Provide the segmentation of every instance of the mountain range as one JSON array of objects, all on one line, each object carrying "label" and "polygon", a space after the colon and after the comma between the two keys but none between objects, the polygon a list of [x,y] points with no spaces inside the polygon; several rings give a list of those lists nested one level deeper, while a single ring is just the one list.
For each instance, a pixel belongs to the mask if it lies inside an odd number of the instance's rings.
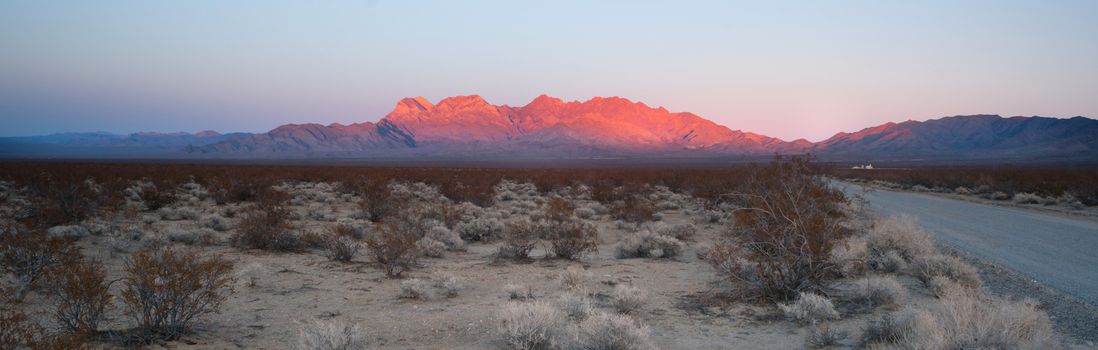
[{"label": "mountain range", "polygon": [[766,156],[774,154],[812,153],[829,160],[970,160],[974,159],[1018,161],[1055,159],[1090,161],[1098,160],[1098,120],[1081,117],[1066,119],[1039,117],[1002,117],[994,115],[955,116],[938,119],[885,124],[850,133],[840,133],[816,144],[802,139],[789,141],[729,128],[687,112],[674,112],[618,97],[596,97],[586,101],[566,102],[543,94],[524,106],[492,105],[478,95],[448,97],[435,104],[421,97],[401,99],[392,111],[378,121],[347,125],[285,124],[265,133],[142,133],[123,135],[100,133],[73,133],[42,136],[0,138],[0,157],[78,156],[82,157],[247,158],[371,158],[505,159],[677,158],[706,158]]}]

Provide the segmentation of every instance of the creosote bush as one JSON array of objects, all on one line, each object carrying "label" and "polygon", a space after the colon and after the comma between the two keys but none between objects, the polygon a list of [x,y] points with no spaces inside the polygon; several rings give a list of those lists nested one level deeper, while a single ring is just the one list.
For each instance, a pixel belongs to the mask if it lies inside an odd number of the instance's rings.
[{"label": "creosote bush", "polygon": [[842,192],[829,186],[825,179],[815,174],[810,158],[804,157],[778,158],[768,165],[753,167],[750,177],[744,185],[745,191],[727,195],[737,207],[733,213],[736,221],[725,240],[715,245],[705,258],[734,284],[745,286],[748,293],[776,301],[794,299],[800,292],[813,292],[822,290],[826,282],[839,274],[839,267],[830,261],[832,247],[849,235],[849,229],[843,225],[846,219],[841,204],[847,201]]},{"label": "creosote bush", "polygon": [[62,263],[64,259],[78,255],[79,252],[71,242],[62,238],[52,237],[38,230],[27,230],[13,225],[4,228],[5,232],[0,235],[0,261],[4,272],[14,275],[17,283],[16,298],[21,299],[24,293],[37,286],[44,275],[51,269]]},{"label": "creosote bush", "polygon": [[125,313],[134,319],[140,332],[146,337],[173,339],[186,332],[195,319],[207,314],[216,313],[222,304],[233,291],[232,284],[233,263],[219,256],[202,257],[198,253],[168,248],[136,252],[125,262],[121,299],[125,305]]},{"label": "creosote bush", "polygon": [[543,236],[549,243],[549,253],[556,257],[571,260],[577,259],[588,253],[597,252],[598,229],[594,225],[575,219],[569,218],[555,222],[550,222],[548,226],[542,230]]},{"label": "creosote bush", "polygon": [[66,259],[60,266],[51,270],[48,276],[51,281],[50,292],[54,319],[66,332],[75,334],[90,335],[98,332],[98,326],[104,315],[112,305],[112,297],[109,291],[109,284],[106,279],[106,272],[102,262],[91,260],[85,260],[79,256]]},{"label": "creosote bush", "polygon": [[349,262],[356,256],[360,248],[360,243],[350,236],[329,234],[326,240],[326,255],[331,261]]},{"label": "creosote bush", "polygon": [[401,229],[397,226],[389,224],[382,224],[366,239],[366,246],[376,262],[383,267],[388,277],[397,277],[415,264],[418,253],[416,243],[416,234]]},{"label": "creosote bush", "polygon": [[233,239],[235,244],[242,247],[256,249],[282,251],[299,251],[305,248],[300,238],[291,231],[292,227],[289,222],[291,211],[288,205],[289,195],[284,192],[271,189],[265,189],[260,191],[257,197],[257,202],[248,208],[238,223]]}]

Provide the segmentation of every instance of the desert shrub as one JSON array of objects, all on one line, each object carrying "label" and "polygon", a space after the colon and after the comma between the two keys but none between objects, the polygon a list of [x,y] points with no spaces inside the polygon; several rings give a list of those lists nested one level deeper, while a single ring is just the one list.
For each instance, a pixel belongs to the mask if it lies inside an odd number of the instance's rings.
[{"label": "desert shrub", "polygon": [[932,281],[934,277],[945,277],[969,288],[979,288],[982,283],[977,269],[956,257],[940,255],[931,255],[918,260],[912,267],[915,276],[920,279],[923,283],[928,285]]},{"label": "desert shrub", "polygon": [[624,200],[611,203],[610,210],[611,216],[615,219],[633,223],[640,223],[652,221],[654,218],[655,208],[652,202],[638,194],[634,194],[625,198]]},{"label": "desert shrub", "polygon": [[452,298],[458,296],[461,290],[465,288],[464,279],[460,277],[448,274],[441,277],[437,284],[437,287],[440,287],[444,293],[445,297]]},{"label": "desert shrub", "polygon": [[868,321],[863,330],[862,342],[868,348],[887,348],[886,345],[893,345],[901,349],[945,349],[944,333],[934,317],[926,311],[908,308],[900,311],[883,315],[880,319]]},{"label": "desert shrub", "polygon": [[583,295],[568,292],[561,294],[557,301],[557,306],[566,317],[573,321],[581,321],[587,318],[594,310],[594,308],[590,299]]},{"label": "desert shrub", "polygon": [[854,289],[850,297],[851,301],[860,304],[871,307],[896,304],[907,296],[907,291],[893,276],[873,276],[854,281]]},{"label": "desert shrub", "polygon": [[162,207],[157,212],[161,218],[161,219],[169,221],[190,220],[194,220],[199,217],[199,213],[193,209],[182,207]]},{"label": "desert shrub", "polygon": [[437,258],[443,256],[443,253],[446,249],[446,245],[438,241],[428,237],[424,237],[416,242],[417,248],[424,256],[429,257]]},{"label": "desert shrub", "polygon": [[584,290],[587,278],[587,272],[581,267],[577,265],[571,265],[560,273],[560,277],[561,285],[567,289],[572,290]]},{"label": "desert shrub", "polygon": [[828,298],[812,293],[800,293],[798,298],[794,302],[787,304],[778,304],[778,306],[783,312],[787,318],[802,323],[815,324],[820,321],[839,319],[839,314],[835,309],[833,303]]},{"label": "desert shrub", "polygon": [[574,215],[579,218],[584,219],[590,219],[594,218],[597,214],[596,210],[592,208],[588,207],[579,207],[574,210]]},{"label": "desert shrub", "polygon": [[549,222],[545,228],[541,230],[544,239],[548,240],[549,244],[549,253],[556,257],[571,260],[577,259],[588,253],[597,252],[598,229],[593,225],[576,219],[565,219],[565,220],[554,222]]},{"label": "desert shrub", "polygon": [[42,277],[51,269],[57,266],[67,258],[78,256],[79,252],[69,241],[60,238],[50,237],[43,232],[36,230],[30,231],[13,227],[8,228],[6,233],[0,235],[0,265],[5,273],[9,273],[15,276],[17,285],[16,298],[21,299],[25,292],[36,286]]},{"label": "desert shrub", "polygon": [[123,271],[121,298],[126,307],[125,312],[135,320],[138,328],[144,335],[170,339],[174,339],[189,329],[190,324],[198,317],[217,312],[221,305],[233,291],[231,274],[233,270],[233,263],[219,256],[203,257],[194,252],[181,251],[169,248],[136,252],[126,261]]},{"label": "desert shrub", "polygon": [[[716,246],[714,252],[741,252],[742,254],[710,254],[706,259],[733,282],[746,285],[751,293],[773,300],[789,300],[801,293],[821,290],[824,283],[838,274],[838,267],[830,262],[832,246],[846,237],[850,231],[844,224],[846,219],[841,204],[847,202],[842,192],[829,186],[826,180],[814,173],[810,158],[804,157],[777,158],[767,166],[753,167],[751,178],[743,184],[744,191],[728,195],[738,208],[734,212],[735,222],[727,238]],[[739,247],[721,247],[721,245],[736,245]]]},{"label": "desert shrub", "polygon": [[504,236],[504,241],[499,247],[495,256],[498,259],[512,259],[516,260],[529,259],[529,254],[538,243],[538,225],[529,221],[521,221],[508,224],[506,232]]},{"label": "desert shrub", "polygon": [[553,196],[547,201],[544,215],[546,220],[559,222],[563,221],[572,220],[576,206],[572,201],[559,196]]},{"label": "desert shrub", "polygon": [[181,243],[188,245],[211,245],[217,242],[218,238],[216,232],[208,229],[196,229],[172,228],[167,230],[165,235],[169,241]]},{"label": "desert shrub", "polygon": [[47,234],[52,237],[74,240],[78,240],[92,233],[85,227],[78,225],[62,225],[52,227],[47,230]]},{"label": "desert shrub", "polygon": [[140,186],[138,194],[139,199],[144,205],[145,210],[152,211],[156,211],[175,203],[176,199],[174,191],[166,190],[160,190],[153,184],[147,182],[147,186]]},{"label": "desert shrub", "polygon": [[1014,194],[1012,200],[1014,203],[1025,204],[1040,204],[1044,202],[1044,198],[1042,196],[1032,193],[1027,193],[1023,192]]},{"label": "desert shrub", "polygon": [[476,218],[471,221],[458,223],[454,229],[460,236],[463,240],[470,241],[490,241],[502,237],[505,230],[505,225],[501,222],[495,219],[485,218]]},{"label": "desert shrub", "polygon": [[103,264],[97,261],[88,261],[77,258],[72,258],[51,271],[48,275],[51,281],[50,292],[54,318],[63,329],[67,332],[79,334],[92,334],[98,332],[98,324],[107,310],[111,307],[112,299],[109,289],[110,284],[106,280],[106,272]]},{"label": "desert shrub", "polygon": [[848,338],[850,333],[837,329],[833,328],[827,322],[810,328],[806,340],[806,345],[810,348],[819,349],[838,345],[838,343]]},{"label": "desert shrub", "polygon": [[532,288],[528,286],[513,284],[504,284],[503,288],[509,299],[514,300],[533,299],[535,295]]},{"label": "desert shrub", "polygon": [[579,347],[583,349],[604,350],[641,350],[658,349],[651,338],[649,328],[639,325],[633,320],[627,316],[598,312],[583,320],[579,326]]},{"label": "desert shrub", "polygon": [[361,240],[365,238],[366,234],[365,228],[357,227],[348,223],[335,223],[337,224],[332,224],[325,227],[325,233],[331,236],[345,236],[357,240]]},{"label": "desert shrub", "polygon": [[542,350],[558,348],[561,343],[561,333],[565,328],[567,320],[563,314],[549,303],[539,302],[531,302],[527,303],[510,303],[504,306],[499,315],[501,323],[498,330],[502,339],[510,348],[526,350]]},{"label": "desert shrub", "polygon": [[204,216],[201,220],[201,226],[220,232],[231,230],[233,226],[231,221],[220,215],[215,214]]},{"label": "desert shrub", "polygon": [[373,179],[369,179],[360,183],[359,194],[361,198],[359,206],[363,218],[367,219],[374,222],[379,222],[398,211],[403,201],[401,198],[395,198],[387,180]]},{"label": "desert shrub", "polygon": [[868,251],[868,266],[874,269],[889,272],[895,272],[903,269],[915,260],[934,253],[934,246],[928,235],[909,217],[891,217],[877,221],[865,238]]},{"label": "desert shrub", "polygon": [[633,313],[641,309],[648,300],[648,294],[643,290],[634,286],[622,284],[617,284],[611,293],[611,304],[616,311],[625,314]]},{"label": "desert shrub", "polygon": [[456,251],[462,251],[466,249],[465,245],[465,241],[461,238],[459,234],[443,226],[435,226],[428,230],[425,238],[429,238],[445,245],[445,250]]},{"label": "desert shrub", "polygon": [[681,240],[690,240],[697,232],[697,228],[694,224],[686,223],[687,224],[665,225],[656,226],[655,232],[660,235],[672,237]]},{"label": "desert shrub", "polygon": [[401,229],[393,225],[383,224],[366,240],[366,246],[376,262],[383,266],[388,277],[396,277],[413,266],[416,262],[417,251],[415,234]]},{"label": "desert shrub", "polygon": [[360,249],[360,243],[350,236],[330,234],[327,238],[326,249],[325,255],[332,261],[349,262],[355,257]]},{"label": "desert shrub", "polygon": [[663,258],[672,259],[681,255],[685,245],[680,241],[672,237],[657,234],[650,231],[640,231],[633,235],[627,237],[615,246],[615,256],[620,259],[649,257],[647,258]]},{"label": "desert shrub", "polygon": [[426,281],[417,278],[413,278],[400,282],[400,291],[399,298],[409,299],[424,300],[429,299],[430,288],[430,284]]},{"label": "desert shrub", "polygon": [[52,350],[56,349],[73,350],[79,350],[92,349],[89,345],[85,343],[83,335],[52,334],[42,327],[28,319],[25,314],[3,309],[0,313],[0,349],[11,349]]},{"label": "desert shrub", "polygon": [[315,321],[302,325],[300,329],[297,349],[302,350],[363,350],[367,349],[368,343],[368,337],[359,325],[333,321],[328,322],[322,321]]},{"label": "desert shrub", "polygon": [[283,192],[268,189],[260,192],[258,196],[258,201],[247,209],[237,225],[236,231],[233,237],[234,244],[242,247],[256,249],[282,251],[299,251],[305,248],[301,238],[290,231],[292,227],[289,222],[291,211],[287,206],[288,195]]}]

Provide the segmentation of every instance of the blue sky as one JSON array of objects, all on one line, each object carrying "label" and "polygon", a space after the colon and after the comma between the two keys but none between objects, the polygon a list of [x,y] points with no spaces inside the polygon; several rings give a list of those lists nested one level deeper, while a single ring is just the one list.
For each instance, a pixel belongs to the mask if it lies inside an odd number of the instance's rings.
[{"label": "blue sky", "polygon": [[819,140],[836,133],[892,121],[979,113],[1098,117],[1098,1],[807,1],[803,2],[601,1],[42,1],[4,0],[0,10],[0,137],[70,131],[265,131],[283,123],[376,121],[387,113],[400,97],[421,95],[433,101],[452,95],[479,94],[495,104],[524,105],[542,92],[569,100],[616,95],[677,111],[689,111],[730,127],[783,138]]}]

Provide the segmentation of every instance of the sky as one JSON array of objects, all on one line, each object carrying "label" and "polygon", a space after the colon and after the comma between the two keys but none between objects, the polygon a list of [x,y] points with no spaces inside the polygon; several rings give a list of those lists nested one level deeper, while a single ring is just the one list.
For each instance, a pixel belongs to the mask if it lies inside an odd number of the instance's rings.
[{"label": "sky", "polygon": [[594,96],[619,96],[676,111],[688,111],[732,128],[781,138],[821,140],[841,131],[852,131],[890,121],[923,120],[953,115],[982,114],[1098,117],[1098,1],[656,1],[202,1],[80,1],[0,0],[0,136],[38,135],[58,132],[219,131],[263,132],[285,123],[351,123],[380,120],[401,97],[422,96],[435,102],[448,96],[478,94],[491,103],[522,106],[542,93],[568,100],[586,100]]}]

